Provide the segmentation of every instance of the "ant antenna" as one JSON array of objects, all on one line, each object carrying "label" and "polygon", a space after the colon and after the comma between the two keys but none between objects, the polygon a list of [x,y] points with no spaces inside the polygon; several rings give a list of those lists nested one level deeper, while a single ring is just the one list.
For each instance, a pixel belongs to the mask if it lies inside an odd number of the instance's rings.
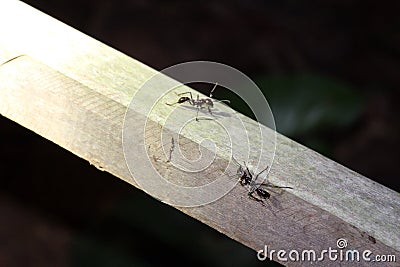
[{"label": "ant antenna", "polygon": [[234,156],[232,156],[232,158],[235,162],[236,164],[240,166],[241,164],[236,160]]},{"label": "ant antenna", "polygon": [[210,93],[209,97],[212,98],[213,96],[213,94],[212,94],[216,88],[218,84],[217,82],[216,82],[213,88]]},{"label": "ant antenna", "polygon": [[[236,160],[236,159],[233,155],[232,158],[235,162],[237,165],[242,166],[239,162],[240,161]],[[245,161],[243,161],[243,165],[244,163],[243,167],[244,165],[248,170],[248,168]]]},{"label": "ant antenna", "polygon": [[269,166],[268,166],[256,175],[255,180],[257,180],[258,176],[262,173],[268,169],[269,169]]},{"label": "ant antenna", "polygon": [[[209,97],[211,98],[213,97],[213,93],[217,87],[218,86],[218,82],[216,82],[210,93]],[[213,101],[218,102],[230,103],[230,100],[221,100],[213,99]]]},{"label": "ant antenna", "polygon": [[243,163],[247,170],[250,172],[250,171],[245,161],[243,161]]}]

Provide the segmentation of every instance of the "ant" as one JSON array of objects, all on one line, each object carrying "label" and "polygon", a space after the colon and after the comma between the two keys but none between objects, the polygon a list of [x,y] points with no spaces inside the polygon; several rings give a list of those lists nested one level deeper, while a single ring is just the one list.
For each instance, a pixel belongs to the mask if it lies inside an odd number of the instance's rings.
[{"label": "ant", "polygon": [[[265,200],[270,198],[271,197],[270,193],[260,187],[263,186],[273,188],[280,188],[293,189],[292,187],[280,186],[276,186],[268,182],[266,183],[262,183],[256,184],[255,182],[259,176],[259,175],[265,171],[269,168],[268,166],[256,175],[254,179],[253,178],[253,174],[248,167],[244,161],[244,166],[243,166],[234,158],[233,158],[235,162],[240,166],[237,170],[237,174],[239,177],[239,183],[243,186],[244,186],[248,185],[250,188],[248,194],[249,198],[258,202],[261,202],[262,205],[265,206],[263,199]],[[259,196],[257,197],[252,194],[256,193]]]},{"label": "ant", "polygon": [[213,116],[215,116],[214,115],[211,110],[214,106],[214,101],[230,103],[230,101],[228,100],[218,100],[212,99],[213,93],[216,88],[218,84],[219,83],[215,83],[215,85],[211,91],[209,97],[210,98],[200,98],[199,94],[197,95],[197,99],[194,99],[191,92],[186,92],[178,94],[178,96],[180,96],[186,94],[190,94],[190,97],[186,96],[184,96],[180,97],[176,103],[165,103],[170,106],[174,106],[176,104],[181,104],[186,102],[195,107],[197,107],[196,120],[197,121],[199,121],[198,116],[199,110],[205,108],[207,108],[209,113]]}]

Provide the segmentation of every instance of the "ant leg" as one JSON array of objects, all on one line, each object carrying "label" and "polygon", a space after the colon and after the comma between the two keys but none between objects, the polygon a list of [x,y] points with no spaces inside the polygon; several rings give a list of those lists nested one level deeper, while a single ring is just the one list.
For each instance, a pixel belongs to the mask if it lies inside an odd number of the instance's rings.
[{"label": "ant leg", "polygon": [[209,106],[207,106],[208,111],[210,114],[210,116],[211,114],[214,118],[215,116],[212,112]]},{"label": "ant leg", "polygon": [[293,187],[283,186],[279,186],[271,185],[268,187],[276,188],[291,189],[293,189]]},{"label": "ant leg", "polygon": [[264,185],[265,187],[274,188],[278,188],[289,189],[293,189],[293,187],[285,186],[281,186],[273,185],[272,183],[268,182],[264,183],[259,184],[261,185]]},{"label": "ant leg", "polygon": [[190,94],[190,97],[193,101],[193,97],[191,92],[182,92],[184,93],[179,93],[178,96],[180,96],[186,94]]},{"label": "ant leg", "polygon": [[196,121],[199,121],[198,117],[199,109],[200,111],[200,106],[198,106],[196,116]]},{"label": "ant leg", "polygon": [[228,103],[229,105],[230,101],[231,100],[219,100],[213,99],[213,101],[221,103]]},{"label": "ant leg", "polygon": [[269,166],[267,166],[267,167],[257,174],[255,178],[255,182],[257,180],[258,176],[269,168]]},{"label": "ant leg", "polygon": [[[197,121],[201,120],[198,118],[199,110],[205,108],[203,106],[199,105],[197,105],[196,122]],[[200,118],[203,120],[211,120],[213,119],[207,118]],[[214,116],[212,113],[210,114]]]}]

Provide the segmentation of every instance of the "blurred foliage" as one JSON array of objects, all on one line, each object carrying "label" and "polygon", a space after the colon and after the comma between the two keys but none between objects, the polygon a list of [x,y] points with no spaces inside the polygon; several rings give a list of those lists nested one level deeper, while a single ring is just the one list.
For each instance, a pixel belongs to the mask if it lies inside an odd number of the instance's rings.
[{"label": "blurred foliage", "polygon": [[299,137],[320,132],[349,126],[360,116],[364,102],[361,94],[356,91],[348,85],[328,78],[314,75],[303,75],[301,76],[284,76],[264,77],[257,80],[257,83],[262,89],[269,101],[276,121],[277,130],[286,135],[295,137]]},{"label": "blurred foliage", "polygon": [[[331,155],[330,135],[348,130],[356,121],[361,115],[366,104],[365,97],[359,92],[347,84],[333,79],[316,75],[309,74],[305,75],[262,76],[254,80],[260,89],[261,89],[267,100],[274,116],[277,131],[317,151],[326,155]],[[234,108],[250,117],[254,118],[250,108],[237,96],[232,93],[228,96]]]}]

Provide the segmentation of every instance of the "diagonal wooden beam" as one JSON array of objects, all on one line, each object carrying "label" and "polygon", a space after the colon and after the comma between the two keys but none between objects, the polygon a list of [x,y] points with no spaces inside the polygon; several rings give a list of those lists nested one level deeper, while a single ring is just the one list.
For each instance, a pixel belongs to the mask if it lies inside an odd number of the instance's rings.
[{"label": "diagonal wooden beam", "polygon": [[[124,117],[130,102],[140,86],[157,72],[149,67],[93,39],[18,1],[4,0],[0,2],[0,25],[9,25],[0,29],[0,99],[0,114],[20,124],[90,162],[100,169],[109,172],[133,185],[137,186],[126,165],[122,145],[122,136]],[[276,154],[270,175],[272,182],[291,186],[295,189],[283,191],[275,197],[277,201],[269,210],[249,199],[244,188],[237,186],[222,198],[210,204],[189,208],[176,208],[257,251],[267,245],[270,249],[290,251],[294,249],[298,251],[313,249],[318,252],[330,248],[337,249],[336,242],[340,237],[347,240],[349,249],[370,250],[375,254],[396,255],[399,259],[400,243],[400,198],[399,194],[356,173],[277,133]],[[174,175],[175,170],[164,159],[157,149],[162,122],[139,111],[132,111],[136,121],[148,119],[148,130],[154,134],[145,137],[153,152],[152,161],[160,172],[179,179],[201,182],[211,178],[227,165],[228,157],[221,153],[210,171],[204,174],[181,173]],[[207,133],[194,125],[190,134],[181,136],[182,150],[191,157],[196,157],[199,141],[207,137]],[[276,252],[273,259],[290,266],[308,266],[309,262],[295,262],[277,258]],[[171,107],[162,104],[155,115],[170,111]],[[337,261],[329,261],[325,258],[324,265],[337,266]],[[159,90],[155,87],[148,93],[157,94]],[[255,136],[255,132],[250,131],[250,140]],[[229,112],[234,112],[226,107],[220,107]],[[370,264],[361,260],[360,265]],[[244,118],[251,125],[255,124],[248,119]],[[172,134],[177,134],[170,129],[166,129]]]}]

